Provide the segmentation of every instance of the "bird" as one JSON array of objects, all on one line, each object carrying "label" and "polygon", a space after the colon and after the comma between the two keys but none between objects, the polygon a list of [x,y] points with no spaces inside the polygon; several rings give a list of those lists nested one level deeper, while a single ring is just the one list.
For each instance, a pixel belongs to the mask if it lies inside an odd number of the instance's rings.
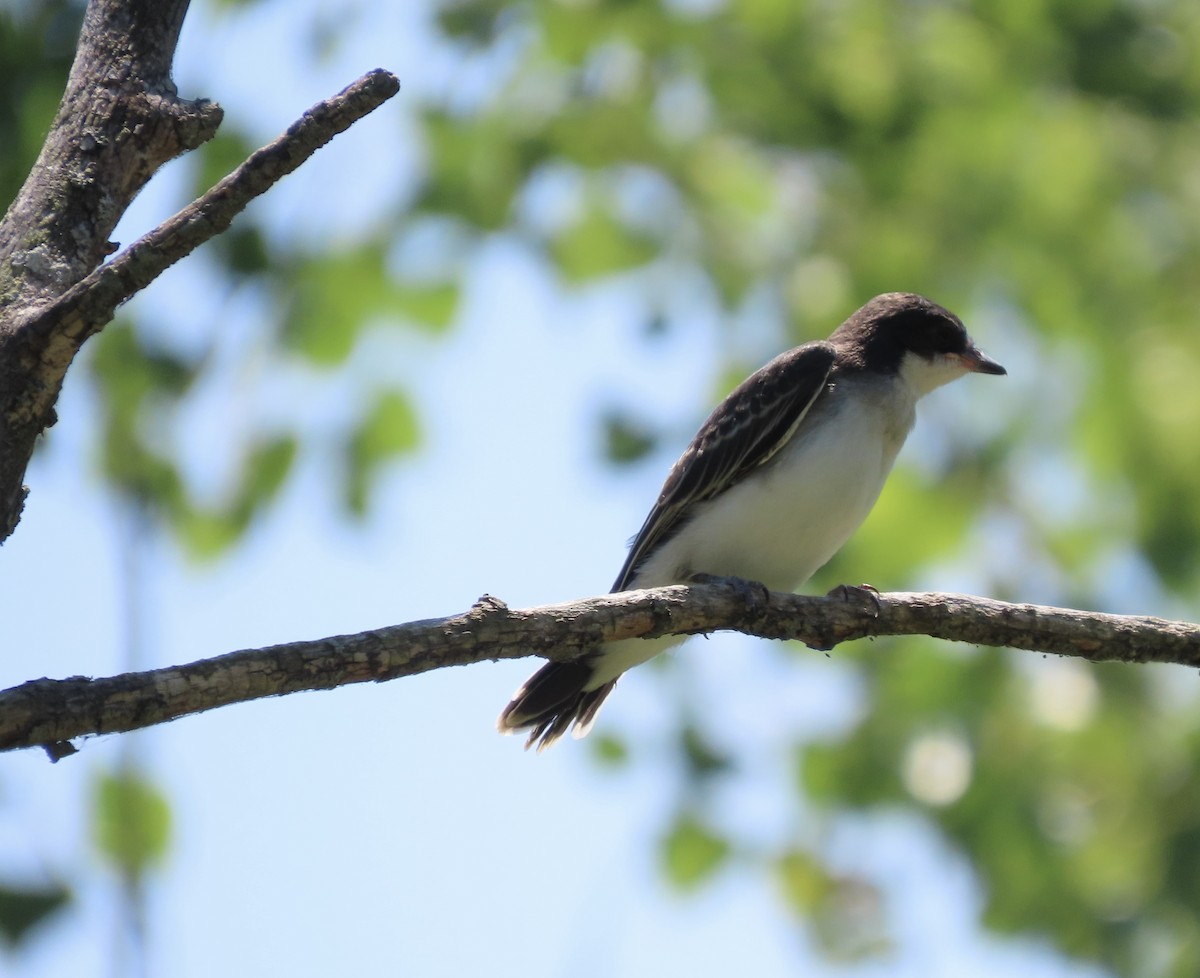
[{"label": "bird", "polygon": [[[779,355],[742,382],[713,410],[669,473],[658,497],[631,545],[612,592],[644,589],[715,577],[739,578],[776,590],[796,591],[847,542],[874,506],[901,447],[915,423],[917,402],[926,394],[966,374],[1005,375],[1005,367],[981,351],[957,316],[920,294],[897,292],[875,296],[846,319],[826,340],[807,342]],[[686,635],[615,641],[589,649],[573,660],[548,662],[517,690],[496,723],[502,734],[530,729],[525,746],[546,750],[573,725],[575,738],[586,736],[621,674],[685,640]]]}]

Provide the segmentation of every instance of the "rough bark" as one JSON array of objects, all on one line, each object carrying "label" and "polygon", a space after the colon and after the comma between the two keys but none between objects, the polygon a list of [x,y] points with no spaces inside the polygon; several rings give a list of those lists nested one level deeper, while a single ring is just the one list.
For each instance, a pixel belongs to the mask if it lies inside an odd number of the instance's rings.
[{"label": "rough bark", "polygon": [[614,594],[572,603],[515,611],[487,595],[466,613],[360,633],[237,652],[184,665],[106,678],[40,679],[0,692],[0,751],[42,745],[55,759],[74,752],[71,739],[146,727],[224,705],[304,690],[328,689],[352,683],[389,680],[448,666],[535,655],[566,660],[599,643],[616,639],[732,629],[765,638],[795,639],[822,650],[855,638],[890,635],[927,635],[954,641],[1075,656],[1093,661],[1154,662],[1200,666],[1200,625],[1146,617],[1115,615],[997,601],[964,595],[928,593],[867,594],[856,589],[839,589],[824,598],[760,591],[737,581]]},{"label": "rough bark", "polygon": [[94,0],[88,5],[75,58],[62,101],[36,164],[0,226],[0,306],[31,308],[52,300],[95,268],[112,250],[108,237],[131,201],[163,163],[205,142],[215,134],[223,113],[215,103],[180,99],[170,75],[174,53],[188,3],[184,0]]},{"label": "rough bark", "polygon": [[66,91],[37,163],[0,225],[0,543],[14,531],[25,500],[24,474],[38,436],[55,421],[54,408],[66,372],[84,341],[110,321],[119,305],[204,241],[223,231],[248,202],[301,164],[321,146],[394,94],[400,86],[394,76],[380,70],[370,73],[338,95],[313,107],[279,139],[256,153],[216,187],[105,265],[101,263],[117,248],[108,238],[131,201],[163,163],[202,144],[215,134],[223,113],[213,102],[179,99],[170,75],[187,0],[91,0]]},{"label": "rough bark", "polygon": [[186,0],[94,0],[88,5],[74,63],[57,113],[36,164],[0,226],[0,541],[12,533],[26,498],[22,478],[37,436],[54,421],[53,406],[67,368],[79,345],[68,341],[16,353],[28,317],[81,280],[114,249],[108,237],[131,201],[163,163],[211,139],[222,118],[221,108],[211,102],[179,99],[171,75],[171,66],[187,4]]}]

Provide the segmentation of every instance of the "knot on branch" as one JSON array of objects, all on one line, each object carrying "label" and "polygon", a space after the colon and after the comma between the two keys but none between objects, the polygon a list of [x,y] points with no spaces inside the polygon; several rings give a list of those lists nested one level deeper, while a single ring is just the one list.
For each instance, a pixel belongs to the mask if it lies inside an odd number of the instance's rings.
[{"label": "knot on branch", "polygon": [[207,99],[188,100],[175,97],[167,100],[168,111],[173,124],[174,136],[179,148],[176,155],[193,150],[212,139],[216,134],[223,119],[223,108],[217,103]]},{"label": "knot on branch", "polygon": [[485,593],[473,603],[470,613],[475,616],[485,617],[496,614],[508,614],[509,606],[501,599]]},{"label": "knot on branch", "polygon": [[[114,188],[113,201],[122,210],[162,164],[198,147],[214,137],[223,119],[223,110],[218,103],[205,99],[190,100],[150,87],[139,87],[123,92],[113,105],[111,114],[100,129],[94,128],[87,134],[96,173],[106,175],[105,185]],[[108,172],[103,167],[115,164],[121,168],[119,173]]]},{"label": "knot on branch", "polygon": [[881,617],[884,608],[882,595],[871,585],[852,585],[842,584],[833,588],[825,595],[820,613],[806,617],[801,638],[808,647],[818,651],[829,651],[842,642],[859,638],[871,633],[871,626]]}]

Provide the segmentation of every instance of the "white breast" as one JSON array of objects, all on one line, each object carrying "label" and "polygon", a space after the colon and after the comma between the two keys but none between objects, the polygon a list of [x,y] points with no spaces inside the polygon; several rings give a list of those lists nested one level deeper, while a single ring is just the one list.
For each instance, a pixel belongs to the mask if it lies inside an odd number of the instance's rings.
[{"label": "white breast", "polygon": [[[835,554],[868,515],[915,420],[915,402],[926,390],[903,371],[893,379],[853,377],[822,394],[791,440],[768,464],[714,499],[697,507],[695,515],[679,532],[649,556],[630,582],[631,589],[685,582],[696,573],[743,577],[779,590],[797,589]],[[588,689],[594,689],[685,639],[681,636],[668,636],[653,640],[631,639],[606,645],[595,662]]]},{"label": "white breast", "polygon": [[774,589],[793,590],[801,585],[840,548],[868,514],[877,499],[898,452],[915,419],[916,392],[904,383],[856,380],[825,393],[789,444],[765,467],[711,501],[698,506],[694,517],[679,533],[650,556],[631,583],[640,588],[684,581],[695,573],[737,576],[761,582]]}]

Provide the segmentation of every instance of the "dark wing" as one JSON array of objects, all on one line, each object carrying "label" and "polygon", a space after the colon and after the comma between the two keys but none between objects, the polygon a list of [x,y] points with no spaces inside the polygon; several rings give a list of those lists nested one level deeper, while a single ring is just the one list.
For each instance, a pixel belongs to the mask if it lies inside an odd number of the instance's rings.
[{"label": "dark wing", "polygon": [[744,381],[714,410],[672,469],[655,504],[633,542],[612,591],[624,590],[643,559],[659,544],[665,542],[679,528],[689,509],[695,504],[717,496],[752,469],[768,461],[787,442],[823,389],[834,362],[835,349],[827,342],[810,342],[780,355]]}]

